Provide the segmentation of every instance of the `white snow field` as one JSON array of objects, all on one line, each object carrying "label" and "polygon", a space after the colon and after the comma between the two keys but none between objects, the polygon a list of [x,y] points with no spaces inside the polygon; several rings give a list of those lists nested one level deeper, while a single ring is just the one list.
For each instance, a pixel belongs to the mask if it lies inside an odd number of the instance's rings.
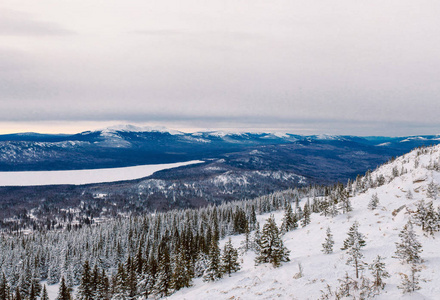
[{"label": "white snow field", "polygon": [[[385,279],[386,286],[380,295],[373,298],[381,300],[408,299],[420,299],[433,300],[440,299],[440,232],[436,232],[434,236],[426,236],[419,226],[413,225],[423,249],[421,256],[423,260],[421,273],[420,290],[410,294],[403,294],[398,287],[402,281],[399,273],[409,274],[409,267],[393,257],[396,249],[395,242],[400,241],[398,235],[409,218],[408,210],[415,210],[415,204],[420,200],[433,201],[435,209],[439,206],[440,200],[427,199],[426,188],[432,180],[438,185],[440,181],[440,173],[426,167],[440,161],[440,146],[428,148],[428,153],[417,156],[417,150],[398,158],[391,163],[382,166],[372,173],[372,179],[381,174],[385,176],[387,182],[382,186],[368,190],[351,198],[353,208],[352,212],[332,218],[315,214],[311,214],[311,224],[303,228],[299,228],[284,235],[283,240],[290,251],[291,262],[284,262],[280,268],[274,268],[268,264],[254,266],[254,253],[250,251],[242,257],[243,262],[241,270],[215,282],[206,283],[199,279],[195,280],[192,287],[183,289],[167,298],[168,300],[184,299],[188,300],[245,299],[320,299],[322,290],[329,284],[333,290],[340,285],[337,279],[342,279],[347,271],[349,276],[354,277],[354,267],[346,265],[347,257],[346,251],[341,250],[349,228],[356,219],[360,224],[359,231],[366,236],[366,246],[362,248],[364,262],[371,263],[378,254],[385,258],[386,268],[392,277]],[[328,225],[331,229],[335,242],[333,254],[323,254],[321,251]],[[373,193],[377,193],[380,201],[377,210],[369,210],[367,206]],[[408,172],[395,178],[391,177],[393,166],[401,171],[403,167]],[[244,235],[232,237],[233,245],[237,248],[244,239]],[[278,226],[280,226],[284,211],[274,213]],[[261,228],[269,214],[258,216]],[[298,264],[302,264],[303,276],[298,278]],[[406,194],[409,189],[413,195],[413,200],[407,199]],[[371,272],[367,269],[362,272],[371,279]],[[397,213],[397,208],[406,206]],[[419,160],[418,166],[414,163]]]},{"label": "white snow field", "polygon": [[0,186],[38,186],[45,185],[68,184],[76,185],[118,181],[138,179],[149,176],[158,171],[168,169],[194,164],[203,163],[203,161],[195,160],[193,161],[181,162],[177,163],[145,165],[130,167],[80,170],[58,171],[34,171],[12,172],[0,172]]}]

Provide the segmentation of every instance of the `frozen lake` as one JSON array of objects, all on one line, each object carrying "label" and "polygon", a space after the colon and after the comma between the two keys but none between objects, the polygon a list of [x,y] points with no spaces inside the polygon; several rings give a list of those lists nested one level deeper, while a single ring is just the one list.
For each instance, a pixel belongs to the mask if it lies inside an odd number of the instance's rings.
[{"label": "frozen lake", "polygon": [[35,186],[61,184],[72,184],[76,185],[129,180],[137,179],[152,175],[153,173],[161,170],[174,168],[199,163],[203,163],[203,161],[189,161],[185,162],[173,163],[167,164],[145,165],[130,167],[83,170],[53,171],[35,171],[13,172],[0,172],[0,186]]}]

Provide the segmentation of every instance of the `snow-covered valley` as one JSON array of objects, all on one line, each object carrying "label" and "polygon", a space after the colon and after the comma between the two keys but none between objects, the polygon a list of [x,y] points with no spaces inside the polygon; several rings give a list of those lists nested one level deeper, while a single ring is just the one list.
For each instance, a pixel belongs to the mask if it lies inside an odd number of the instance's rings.
[{"label": "snow-covered valley", "polygon": [[194,164],[203,163],[203,161],[194,160],[193,161],[165,164],[156,164],[119,168],[94,169],[84,170],[52,171],[31,171],[9,172],[0,172],[0,186],[32,186],[69,184],[76,185],[131,180],[147,177],[158,171],[190,165]]}]

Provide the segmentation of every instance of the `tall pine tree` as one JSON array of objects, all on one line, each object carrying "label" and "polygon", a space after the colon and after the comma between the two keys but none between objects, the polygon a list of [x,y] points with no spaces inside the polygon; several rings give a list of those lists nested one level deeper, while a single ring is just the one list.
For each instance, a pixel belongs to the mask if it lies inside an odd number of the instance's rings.
[{"label": "tall pine tree", "polygon": [[176,249],[172,259],[173,268],[172,281],[172,286],[174,290],[179,290],[182,288],[191,286],[191,281],[193,273],[195,273],[191,271],[190,261],[186,256],[186,251],[183,245]]},{"label": "tall pine tree", "polygon": [[369,266],[369,268],[371,271],[373,278],[373,289],[378,293],[380,289],[384,289],[385,285],[384,279],[390,277],[390,274],[386,271],[385,267],[385,263],[382,260],[382,258],[379,254]]},{"label": "tall pine tree", "polygon": [[159,297],[163,297],[168,296],[171,292],[172,274],[170,258],[170,255],[168,247],[164,241],[162,241],[159,246],[159,254],[157,270],[157,275],[154,288],[155,292]]},{"label": "tall pine tree", "polygon": [[298,222],[296,214],[293,213],[293,210],[291,205],[288,201],[285,208],[284,218],[283,216],[283,218],[281,227],[281,231],[284,233],[292,230],[297,228],[298,227],[297,220]]},{"label": "tall pine tree", "polygon": [[212,239],[210,249],[208,256],[208,265],[206,270],[203,276],[203,280],[206,281],[215,281],[221,278],[223,274],[222,273],[220,262],[220,249],[218,244],[218,240]]},{"label": "tall pine tree", "polygon": [[325,241],[322,245],[323,248],[322,251],[325,254],[329,254],[333,253],[333,248],[334,242],[330,227],[328,227],[326,231],[326,236]]},{"label": "tall pine tree", "polygon": [[230,276],[232,272],[236,272],[240,269],[240,265],[238,261],[238,251],[233,247],[232,242],[230,237],[228,241],[228,242],[225,243],[222,256],[221,258],[221,262],[222,272],[229,275]]},{"label": "tall pine tree", "polygon": [[67,286],[65,282],[65,281],[64,277],[62,277],[59,289],[58,298],[57,296],[56,300],[71,300],[71,295],[70,290]]},{"label": "tall pine tree", "polygon": [[118,266],[118,270],[115,277],[113,281],[113,295],[112,299],[117,300],[126,300],[128,296],[128,289],[126,284],[127,278],[127,274],[123,264],[121,262]]},{"label": "tall pine tree", "polygon": [[279,267],[282,261],[290,261],[289,255],[290,251],[285,247],[281,238],[280,233],[275,222],[273,214],[267,220],[263,227],[261,235],[259,239],[260,240],[256,240],[257,246],[257,256],[255,259],[255,264],[267,263],[271,263],[275,267]]},{"label": "tall pine tree", "polygon": [[10,294],[9,288],[6,277],[4,273],[2,273],[2,275],[0,278],[0,300],[4,300],[9,299],[9,292]]},{"label": "tall pine tree", "polygon": [[395,257],[400,259],[402,263],[415,264],[421,263],[422,261],[420,254],[423,250],[422,251],[422,246],[418,240],[413,228],[412,222],[409,220],[402,230],[399,235],[400,239],[400,242],[396,242],[396,248]]},{"label": "tall pine tree", "polygon": [[48,294],[47,291],[46,285],[44,285],[43,288],[41,298],[41,300],[49,300]]},{"label": "tall pine tree", "polygon": [[97,300],[105,300],[109,299],[109,280],[106,274],[104,269],[103,269],[99,277],[99,279],[97,283],[97,287],[96,289],[95,296]]},{"label": "tall pine tree", "polygon": [[373,194],[368,205],[368,208],[371,210],[375,210],[377,207],[379,203],[379,199],[377,193]]},{"label": "tall pine tree", "polygon": [[76,297],[79,300],[90,300],[94,299],[94,291],[92,286],[93,282],[92,281],[92,276],[90,266],[88,261],[86,260],[83,265],[83,270],[82,275],[80,281],[80,283]]},{"label": "tall pine tree", "polygon": [[361,252],[361,248],[365,246],[364,235],[360,233],[358,229],[359,225],[356,220],[349,229],[348,236],[344,242],[344,246],[341,250],[347,250],[347,253],[349,256],[346,263],[353,266],[355,269],[356,278],[359,278],[359,271],[364,269],[365,263],[362,261],[363,255]]},{"label": "tall pine tree", "polygon": [[309,201],[308,199],[306,203],[304,206],[302,222],[301,223],[302,227],[304,227],[308,225],[311,221],[310,219],[311,215],[311,211]]}]

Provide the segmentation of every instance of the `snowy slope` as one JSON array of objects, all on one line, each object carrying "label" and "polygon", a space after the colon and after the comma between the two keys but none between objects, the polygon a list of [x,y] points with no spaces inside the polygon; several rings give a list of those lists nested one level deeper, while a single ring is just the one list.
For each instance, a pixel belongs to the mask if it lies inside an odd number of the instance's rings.
[{"label": "snowy slope", "polygon": [[[414,210],[417,202],[422,199],[428,201],[426,193],[427,185],[433,180],[435,184],[440,184],[440,173],[432,168],[440,159],[440,146],[428,147],[424,154],[417,150],[398,158],[392,162],[382,166],[371,174],[373,179],[383,174],[387,182],[379,187],[369,189],[365,192],[352,197],[353,211],[345,215],[340,214],[333,218],[312,214],[312,223],[304,228],[300,228],[284,235],[285,245],[291,250],[290,261],[275,270],[270,264],[254,266],[255,254],[250,251],[242,257],[243,263],[240,271],[216,282],[206,283],[199,279],[195,280],[193,286],[179,291],[167,299],[211,299],[318,299],[328,283],[333,289],[339,286],[338,279],[342,279],[346,272],[354,278],[354,268],[346,265],[347,255],[341,248],[349,228],[356,219],[360,224],[359,231],[366,236],[366,245],[362,250],[365,263],[371,263],[378,254],[385,258],[386,267],[392,278],[385,279],[386,285],[385,290],[374,299],[440,299],[440,232],[435,233],[435,238],[426,236],[419,226],[413,226],[424,249],[421,256],[424,260],[421,273],[421,290],[411,294],[403,294],[397,287],[401,281],[400,272],[408,273],[408,267],[392,257],[396,249],[395,242],[400,241],[398,234],[408,220],[407,209]],[[327,255],[321,252],[327,226],[331,228],[335,240],[334,253]],[[373,193],[377,193],[380,202],[377,210],[369,210],[367,206]],[[232,236],[235,248],[239,246],[245,236]],[[278,225],[282,224],[283,210],[274,214]],[[404,174],[393,177],[393,169],[404,170]],[[303,266],[303,277],[298,278],[298,263]],[[259,216],[260,225],[263,225],[268,215]],[[410,189],[414,199],[407,199],[406,194]],[[434,200],[434,208],[439,207],[440,200]],[[371,278],[370,270],[365,270],[364,274]],[[397,212],[404,204],[406,207]]]}]

